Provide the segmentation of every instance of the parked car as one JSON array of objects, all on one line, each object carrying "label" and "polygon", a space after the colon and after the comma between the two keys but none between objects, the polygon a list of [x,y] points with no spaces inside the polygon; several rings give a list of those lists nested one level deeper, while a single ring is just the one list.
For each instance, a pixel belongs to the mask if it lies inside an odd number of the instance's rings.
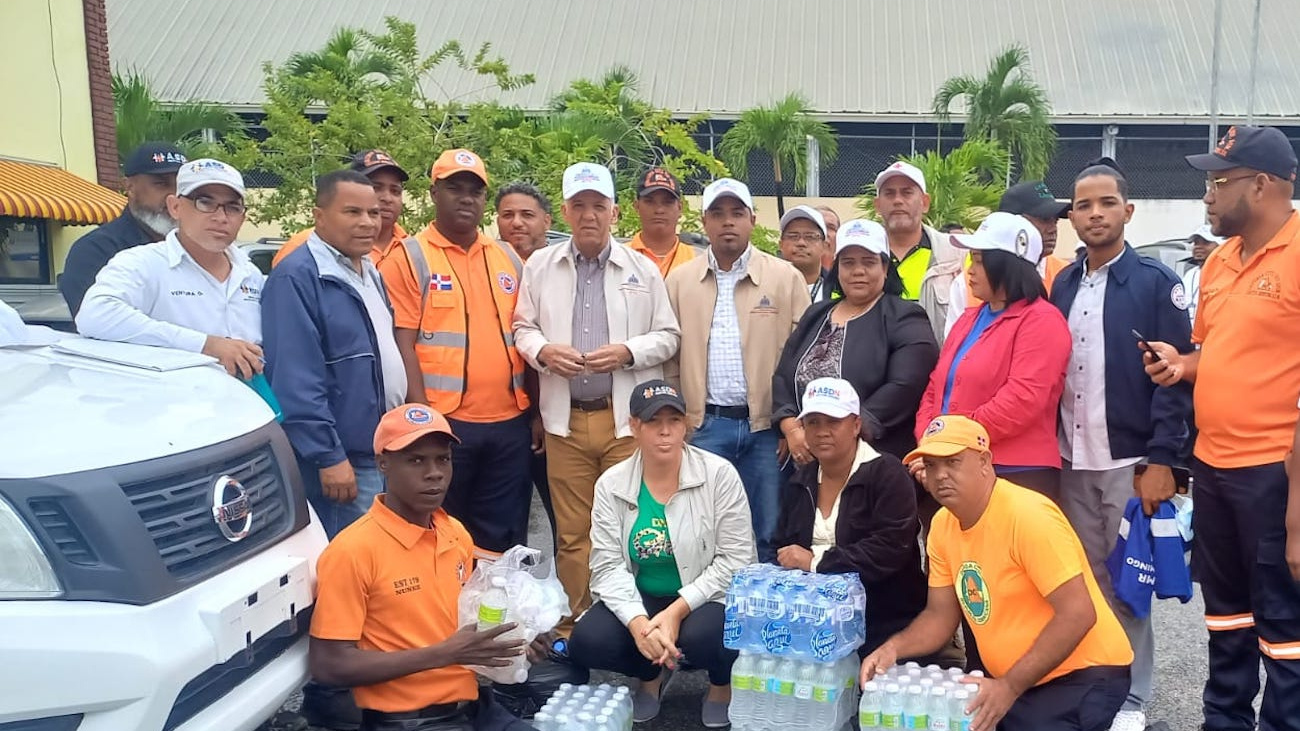
[{"label": "parked car", "polygon": [[1192,244],[1189,238],[1177,238],[1163,240],[1134,247],[1136,253],[1159,260],[1181,277],[1191,266],[1189,260],[1192,254]]}]

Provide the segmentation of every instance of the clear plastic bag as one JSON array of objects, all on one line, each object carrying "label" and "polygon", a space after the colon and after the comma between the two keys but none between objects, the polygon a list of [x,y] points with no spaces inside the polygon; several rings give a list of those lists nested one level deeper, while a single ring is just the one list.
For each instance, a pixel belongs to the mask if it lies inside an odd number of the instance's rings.
[{"label": "clear plastic bag", "polygon": [[[569,600],[555,573],[554,564],[538,550],[516,545],[494,561],[480,560],[469,580],[462,589],[458,602],[459,625],[476,624],[483,630],[497,624],[514,622],[518,627],[503,636],[522,639],[526,646],[540,634],[552,630],[569,611]],[[497,668],[470,666],[471,670],[497,683],[514,684],[523,682],[527,677],[530,664],[522,654],[510,666]],[[496,605],[481,611],[484,596],[493,592],[490,602],[499,602],[500,596],[496,590],[503,590],[505,595],[504,614]]]}]

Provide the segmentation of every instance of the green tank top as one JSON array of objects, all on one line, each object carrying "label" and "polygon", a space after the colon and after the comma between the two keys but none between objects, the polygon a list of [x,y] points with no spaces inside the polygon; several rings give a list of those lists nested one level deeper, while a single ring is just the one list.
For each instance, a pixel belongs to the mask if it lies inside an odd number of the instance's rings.
[{"label": "green tank top", "polygon": [[629,555],[636,568],[635,577],[637,588],[646,595],[661,597],[673,596],[682,588],[682,582],[677,567],[663,505],[656,500],[642,480],[638,497],[638,513],[631,529],[628,541]]}]

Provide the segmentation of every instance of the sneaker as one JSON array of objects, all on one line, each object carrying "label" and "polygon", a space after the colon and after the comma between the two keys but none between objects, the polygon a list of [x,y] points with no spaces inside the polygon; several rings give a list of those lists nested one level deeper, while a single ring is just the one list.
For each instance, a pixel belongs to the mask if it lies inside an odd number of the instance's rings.
[{"label": "sneaker", "polygon": [[1110,727],[1110,731],[1146,731],[1146,717],[1143,711],[1125,710],[1121,710],[1115,716]]},{"label": "sneaker", "polygon": [[660,700],[666,691],[673,676],[673,670],[664,667],[661,673],[662,680],[658,695],[653,695],[639,688],[633,695],[633,723],[643,723],[652,720],[659,714],[661,706]]},{"label": "sneaker", "polygon": [[701,717],[703,726],[707,728],[724,728],[730,725],[729,712],[729,704],[718,701],[710,701],[706,699],[703,704]]}]

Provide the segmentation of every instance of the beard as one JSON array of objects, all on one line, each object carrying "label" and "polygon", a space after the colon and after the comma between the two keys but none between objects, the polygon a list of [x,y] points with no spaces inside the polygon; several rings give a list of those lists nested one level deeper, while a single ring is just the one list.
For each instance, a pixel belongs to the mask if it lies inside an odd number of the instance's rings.
[{"label": "beard", "polygon": [[141,223],[156,234],[164,235],[177,227],[177,222],[167,213],[165,208],[161,211],[147,209],[141,206],[129,205],[132,215]]}]

